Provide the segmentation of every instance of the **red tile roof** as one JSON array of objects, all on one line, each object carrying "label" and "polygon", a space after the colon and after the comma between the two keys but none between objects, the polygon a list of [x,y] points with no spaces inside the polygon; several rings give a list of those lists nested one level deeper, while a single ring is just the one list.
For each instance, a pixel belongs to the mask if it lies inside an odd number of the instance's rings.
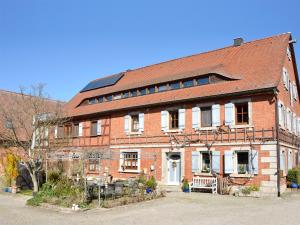
[{"label": "red tile roof", "polygon": [[[70,116],[78,116],[88,114],[100,113],[132,107],[148,105],[181,100],[226,94],[277,87],[281,77],[283,62],[288,44],[291,37],[290,33],[283,34],[244,43],[240,46],[231,46],[211,51],[156,64],[125,72],[123,78],[113,86],[98,89],[77,94],[66,106],[66,108]],[[183,78],[206,74],[209,73],[217,73],[232,79],[231,81],[182,89],[175,90],[136,97],[91,105],[87,105],[76,107],[85,99],[101,95],[120,91]]]}]

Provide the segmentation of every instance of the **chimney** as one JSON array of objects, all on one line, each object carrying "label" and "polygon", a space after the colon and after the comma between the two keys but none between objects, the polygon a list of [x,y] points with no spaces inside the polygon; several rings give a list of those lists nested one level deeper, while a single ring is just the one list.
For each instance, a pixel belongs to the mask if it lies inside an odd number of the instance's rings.
[{"label": "chimney", "polygon": [[236,46],[234,47],[242,45],[244,41],[243,38],[239,37],[234,39],[234,43],[233,46]]}]

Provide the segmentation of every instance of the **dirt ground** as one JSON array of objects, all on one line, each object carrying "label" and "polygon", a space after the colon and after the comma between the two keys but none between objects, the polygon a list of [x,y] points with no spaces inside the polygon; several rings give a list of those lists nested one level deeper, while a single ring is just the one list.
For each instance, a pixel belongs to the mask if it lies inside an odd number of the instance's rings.
[{"label": "dirt ground", "polygon": [[6,194],[0,194],[0,225],[75,225],[79,224],[86,225],[125,225],[129,224],[140,225],[233,225],[284,225],[282,224],[296,225],[300,225],[300,191],[294,193],[290,193],[280,198],[252,198],[224,196],[201,193],[184,194],[186,193],[170,193],[167,197],[151,201],[124,206],[111,209],[95,209],[82,212],[69,213],[65,212],[58,212],[53,210],[41,208],[34,208],[25,205],[26,197],[18,195],[14,196]]}]

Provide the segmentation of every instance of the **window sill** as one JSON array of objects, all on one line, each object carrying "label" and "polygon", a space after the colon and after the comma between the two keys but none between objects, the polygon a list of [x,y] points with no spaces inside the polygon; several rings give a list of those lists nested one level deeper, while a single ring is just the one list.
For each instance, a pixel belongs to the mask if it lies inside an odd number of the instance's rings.
[{"label": "window sill", "polygon": [[255,176],[252,174],[239,174],[233,173],[235,174],[230,174],[230,177],[237,178],[252,178]]},{"label": "window sill", "polygon": [[119,169],[118,172],[123,173],[136,173],[137,174],[141,172],[140,170],[125,170]]},{"label": "window sill", "polygon": [[200,127],[198,128],[194,128],[196,132],[197,131],[202,131],[211,130],[215,130],[218,128],[216,127]]},{"label": "window sill", "polygon": [[247,124],[249,125],[233,125],[229,127],[232,129],[246,128],[254,128],[254,126],[252,125]]},{"label": "window sill", "polygon": [[198,172],[194,172],[194,175],[201,176],[205,176],[210,177],[214,176],[210,173],[206,173]]},{"label": "window sill", "polygon": [[134,135],[132,136],[139,135],[137,136],[142,135],[142,132],[140,131],[138,132],[134,132],[126,133],[127,137],[128,136]]},{"label": "window sill", "polygon": [[168,133],[181,133],[184,131],[181,129],[174,129],[170,130],[164,130],[163,132],[167,134]]}]

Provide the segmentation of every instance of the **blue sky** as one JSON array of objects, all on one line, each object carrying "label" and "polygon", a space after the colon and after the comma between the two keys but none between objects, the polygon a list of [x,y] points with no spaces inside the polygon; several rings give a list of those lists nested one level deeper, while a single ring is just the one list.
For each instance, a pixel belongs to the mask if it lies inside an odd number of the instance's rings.
[{"label": "blue sky", "polygon": [[[0,0],[0,89],[18,91],[20,85],[27,86],[39,83],[47,84],[46,89],[52,98],[64,100],[69,100],[73,96],[91,80],[103,76],[171,59],[231,45],[233,38],[241,36],[247,41],[286,32],[292,32],[294,39],[300,39],[300,15],[298,11],[300,7],[300,1],[296,0],[285,1],[281,0],[223,1],[199,1],[153,0],[149,1],[135,0],[104,1],[96,0],[81,1],[73,0]],[[298,62],[300,59],[299,43],[295,45]]]}]

